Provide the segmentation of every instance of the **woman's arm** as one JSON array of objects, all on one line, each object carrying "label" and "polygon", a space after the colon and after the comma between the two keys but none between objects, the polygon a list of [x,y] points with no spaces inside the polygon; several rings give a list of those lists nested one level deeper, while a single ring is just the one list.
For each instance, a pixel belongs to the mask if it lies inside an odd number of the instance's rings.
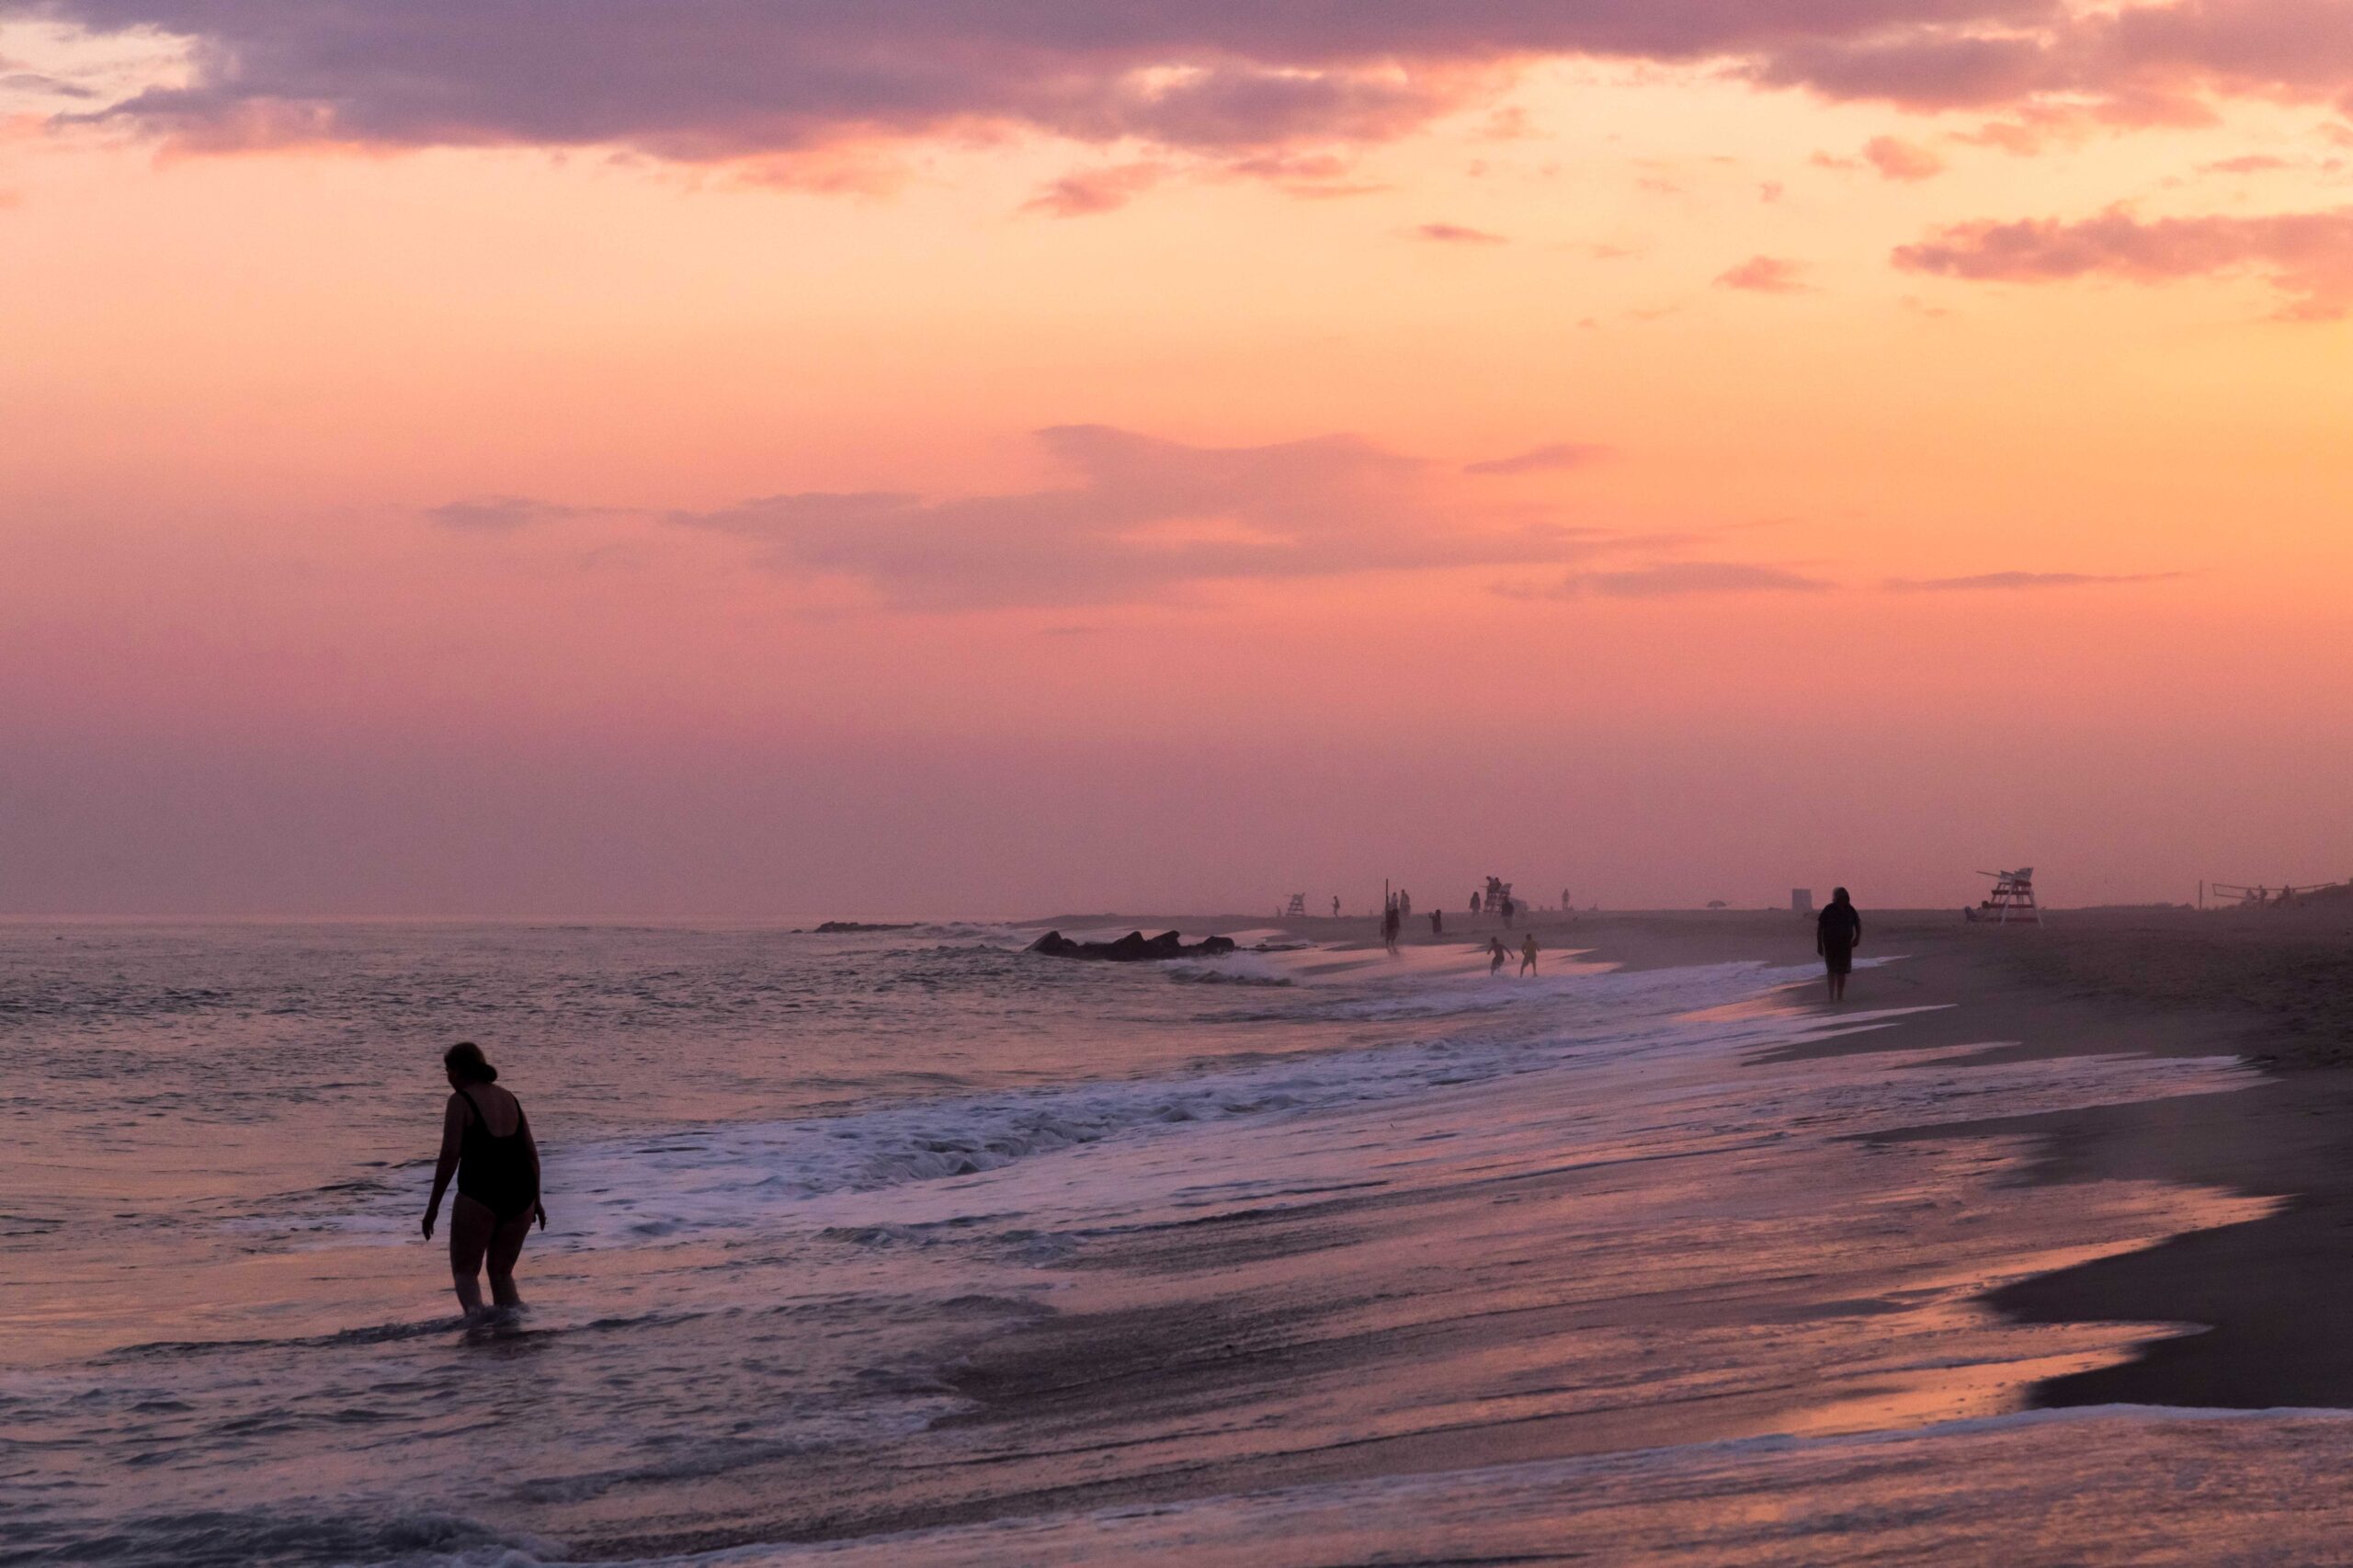
[{"label": "woman's arm", "polygon": [[[542,1183],[540,1158],[528,1119],[517,1101],[518,1129],[530,1162],[535,1189],[539,1189]],[[535,1201],[534,1211],[541,1230],[546,1229],[547,1218],[542,1197]]]},{"label": "woman's arm", "polygon": [[448,1187],[458,1166],[462,1142],[465,1112],[458,1095],[452,1093],[445,1111],[445,1122],[431,1194],[422,1225],[424,1236],[429,1240],[432,1236],[440,1207]]}]

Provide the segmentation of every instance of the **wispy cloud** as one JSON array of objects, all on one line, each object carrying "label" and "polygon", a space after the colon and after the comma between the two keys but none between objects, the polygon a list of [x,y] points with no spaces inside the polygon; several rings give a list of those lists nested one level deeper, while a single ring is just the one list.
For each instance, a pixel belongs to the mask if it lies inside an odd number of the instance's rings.
[{"label": "wispy cloud", "polygon": [[2043,283],[2101,276],[2148,285],[2205,276],[2250,273],[2263,277],[2290,299],[2279,313],[2292,320],[2336,320],[2353,305],[2353,206],[2320,211],[2248,216],[2217,215],[2143,219],[2120,207],[2086,220],[1980,221],[1944,227],[1921,242],[1896,248],[1892,258],[1899,268],[1980,281]]},{"label": "wispy cloud", "polygon": [[1902,593],[1980,592],[2056,589],[2140,584],[2175,580],[2183,574],[2178,573],[2097,574],[2007,571],[1969,575],[1929,578],[1888,578],[1881,585],[1888,590]]},{"label": "wispy cloud", "polygon": [[1789,259],[1758,255],[1725,271],[1714,279],[1717,286],[1736,290],[1781,295],[1808,291],[1809,287],[1800,279],[1801,265]]},{"label": "wispy cloud", "polygon": [[426,509],[426,517],[440,526],[456,531],[492,534],[512,533],[540,524],[588,516],[609,515],[609,509],[568,506],[524,496],[501,494],[456,501]]},{"label": "wispy cloud", "polygon": [[1662,562],[1619,570],[1574,572],[1553,583],[1530,589],[1502,589],[1510,597],[1567,598],[1590,595],[1616,598],[1649,599],[1700,596],[1754,594],[1815,594],[1834,590],[1836,584],[1784,567],[1740,562],[1692,561]]},{"label": "wispy cloud", "polygon": [[1870,140],[1862,150],[1862,157],[1886,179],[1915,183],[1943,173],[1947,166],[1945,160],[1931,150],[1890,135],[1881,135]]},{"label": "wispy cloud", "polygon": [[1479,475],[1513,475],[1530,472],[1581,468],[1614,456],[1614,448],[1594,443],[1557,442],[1541,445],[1509,456],[1465,464],[1463,472]]},{"label": "wispy cloud", "polygon": [[1411,237],[1427,241],[1454,244],[1493,245],[1508,243],[1506,236],[1478,229],[1448,222],[1435,222],[1421,224],[1409,231]]},{"label": "wispy cloud", "polygon": [[942,609],[1146,602],[1211,581],[1282,581],[1375,572],[1574,562],[1643,542],[1558,521],[1549,510],[1520,503],[1467,502],[1450,469],[1344,435],[1252,448],[1188,446],[1097,425],[1048,428],[1038,437],[1069,482],[1036,491],[938,498],[891,492],[787,494],[758,498],[722,509],[665,513],[669,524],[754,540],[769,566],[796,574],[847,580],[881,608]]},{"label": "wispy cloud", "polygon": [[1088,216],[1119,209],[1162,180],[1168,172],[1165,165],[1154,162],[1139,162],[1074,171],[1051,182],[1022,206],[1022,210],[1063,218]]},{"label": "wispy cloud", "polygon": [[2209,162],[2198,165],[2199,172],[2210,174],[2242,175],[2285,170],[2295,166],[2289,159],[2271,154],[2245,154]]}]

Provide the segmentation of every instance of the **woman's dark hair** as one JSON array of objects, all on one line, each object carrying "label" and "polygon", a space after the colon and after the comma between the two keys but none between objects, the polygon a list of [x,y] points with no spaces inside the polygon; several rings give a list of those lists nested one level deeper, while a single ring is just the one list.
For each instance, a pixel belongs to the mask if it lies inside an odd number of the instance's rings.
[{"label": "woman's dark hair", "polygon": [[443,1055],[444,1066],[467,1081],[480,1083],[494,1083],[498,1075],[497,1069],[488,1062],[481,1048],[472,1041],[462,1041],[450,1047]]},{"label": "woman's dark hair", "polygon": [[1835,903],[1845,903],[1849,901],[1848,891],[1843,887],[1838,887],[1834,890],[1833,899]]}]

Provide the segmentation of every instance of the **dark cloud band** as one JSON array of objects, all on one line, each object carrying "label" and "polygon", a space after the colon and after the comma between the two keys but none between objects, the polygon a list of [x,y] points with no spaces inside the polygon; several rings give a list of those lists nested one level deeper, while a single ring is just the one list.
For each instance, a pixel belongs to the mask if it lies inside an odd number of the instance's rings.
[{"label": "dark cloud band", "polygon": [[690,162],[776,155],[835,142],[1006,128],[1237,156],[1307,142],[1358,142],[1396,137],[1490,94],[1528,61],[1560,56],[1732,64],[1760,83],[1924,108],[2013,105],[2053,94],[2111,99],[2111,118],[2160,115],[2188,94],[2227,91],[2326,101],[2353,89],[2353,0],[2189,0],[2100,14],[2046,0],[0,0],[0,17],[40,17],[104,34],[152,31],[193,40],[191,80],[92,110],[200,146],[233,147],[325,141],[383,145],[615,145]]}]

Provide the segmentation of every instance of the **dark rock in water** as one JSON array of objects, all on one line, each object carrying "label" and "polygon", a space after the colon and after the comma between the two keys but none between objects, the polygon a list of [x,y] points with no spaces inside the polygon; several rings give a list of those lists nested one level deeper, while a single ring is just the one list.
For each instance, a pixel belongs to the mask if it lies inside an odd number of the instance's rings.
[{"label": "dark rock in water", "polygon": [[915,923],[892,924],[880,924],[847,921],[828,921],[814,928],[815,934],[847,934],[906,930],[915,928]]},{"label": "dark rock in water", "polygon": [[1057,957],[1117,961],[1149,961],[1188,957],[1216,957],[1233,953],[1237,945],[1230,938],[1212,936],[1196,944],[1185,944],[1176,930],[1148,939],[1137,931],[1111,942],[1078,942],[1064,937],[1056,930],[1040,938],[1026,951]]}]

